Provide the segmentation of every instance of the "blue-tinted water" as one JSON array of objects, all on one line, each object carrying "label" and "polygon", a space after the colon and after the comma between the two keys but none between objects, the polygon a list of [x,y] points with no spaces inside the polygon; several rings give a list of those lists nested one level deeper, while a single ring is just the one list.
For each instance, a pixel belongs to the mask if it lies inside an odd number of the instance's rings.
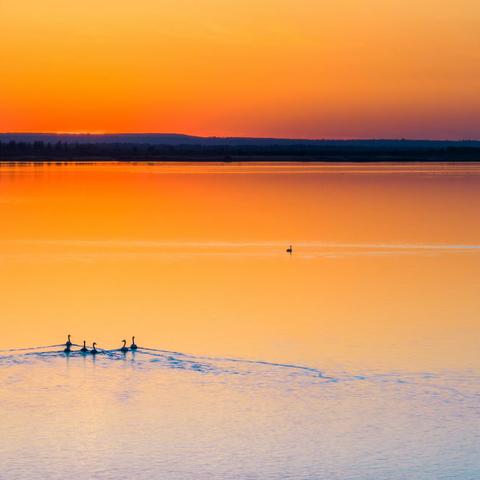
[{"label": "blue-tinted water", "polygon": [[473,371],[407,372],[319,370],[301,366],[230,358],[198,357],[177,352],[140,350],[135,353],[107,352],[94,357],[77,353],[66,355],[54,348],[49,350],[3,353],[0,359],[0,404],[2,413],[0,447],[1,479],[58,479],[70,476],[81,479],[150,478],[173,479],[422,479],[434,480],[451,479],[474,480],[480,476],[480,397],[478,389],[479,374]]}]

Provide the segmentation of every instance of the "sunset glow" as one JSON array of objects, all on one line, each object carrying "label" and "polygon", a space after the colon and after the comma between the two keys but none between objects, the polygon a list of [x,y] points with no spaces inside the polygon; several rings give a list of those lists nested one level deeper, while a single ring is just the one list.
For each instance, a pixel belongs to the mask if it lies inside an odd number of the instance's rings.
[{"label": "sunset glow", "polygon": [[451,2],[401,0],[339,0],[332,2],[313,0],[203,0],[112,0],[75,2],[64,0],[0,0],[0,131],[60,132],[178,132],[201,135],[281,136],[307,138],[379,138],[480,138],[480,4],[474,0]]},{"label": "sunset glow", "polygon": [[0,480],[64,479],[207,480],[471,480],[480,477],[479,411],[480,359],[478,353],[480,297],[480,0],[0,0],[0,326]]}]

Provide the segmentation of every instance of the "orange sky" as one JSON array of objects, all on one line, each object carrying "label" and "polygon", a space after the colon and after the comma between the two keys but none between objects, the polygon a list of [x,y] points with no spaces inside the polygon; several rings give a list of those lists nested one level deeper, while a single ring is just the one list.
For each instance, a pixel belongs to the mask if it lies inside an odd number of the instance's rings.
[{"label": "orange sky", "polygon": [[379,137],[480,138],[480,5],[477,0],[362,0],[227,0],[81,0],[0,0],[0,131],[25,131],[178,132],[205,135],[234,135],[312,137]]}]

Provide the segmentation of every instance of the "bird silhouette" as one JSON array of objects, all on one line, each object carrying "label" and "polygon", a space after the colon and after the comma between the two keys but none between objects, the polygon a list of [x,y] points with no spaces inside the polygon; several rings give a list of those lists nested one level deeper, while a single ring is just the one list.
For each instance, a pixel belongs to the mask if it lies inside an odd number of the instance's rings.
[{"label": "bird silhouette", "polygon": [[123,345],[120,349],[120,351],[126,353],[124,352],[128,352],[129,349],[128,348],[126,345],[126,340],[122,340],[123,344]]}]

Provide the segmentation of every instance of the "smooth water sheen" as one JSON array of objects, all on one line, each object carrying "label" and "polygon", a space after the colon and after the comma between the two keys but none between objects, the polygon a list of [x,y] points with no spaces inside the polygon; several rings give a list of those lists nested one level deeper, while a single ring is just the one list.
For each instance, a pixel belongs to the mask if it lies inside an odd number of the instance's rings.
[{"label": "smooth water sheen", "polygon": [[[123,478],[180,480],[241,479],[475,480],[480,477],[480,357],[479,353],[480,269],[480,165],[306,165],[95,164],[89,165],[0,165],[0,292],[0,324],[0,479],[114,479]],[[62,353],[67,332],[76,344],[98,342],[98,356]],[[116,350],[135,334],[139,351],[125,354]],[[290,257],[285,250],[292,243],[294,251]]]}]

